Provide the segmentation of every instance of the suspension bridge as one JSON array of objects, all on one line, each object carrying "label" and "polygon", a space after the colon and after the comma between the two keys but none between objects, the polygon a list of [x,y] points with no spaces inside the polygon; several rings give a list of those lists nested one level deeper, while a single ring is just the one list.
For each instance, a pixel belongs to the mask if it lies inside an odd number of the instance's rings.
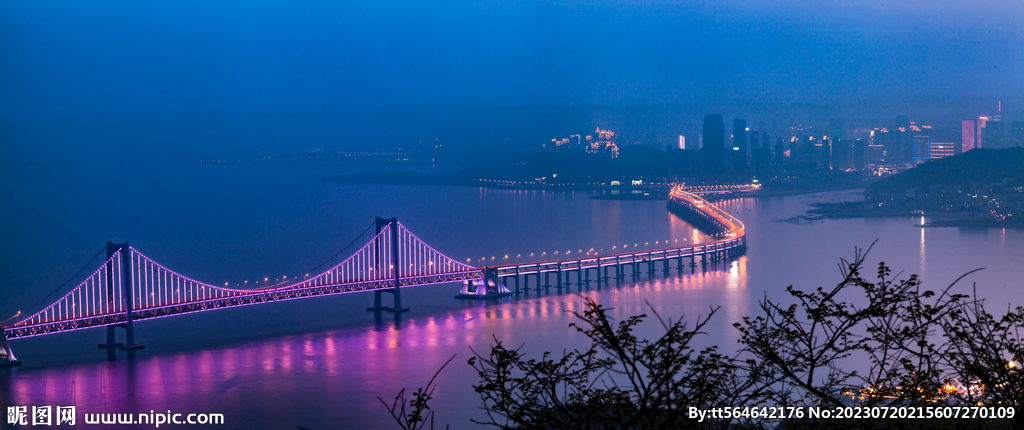
[{"label": "suspension bridge", "polygon": [[[701,229],[712,233],[721,239],[703,244],[579,258],[482,267],[462,263],[438,251],[417,237],[395,218],[374,220],[375,233],[369,241],[342,261],[316,275],[288,284],[245,289],[218,286],[193,279],[160,264],[126,243],[106,244],[106,260],[93,272],[69,291],[42,309],[0,327],[0,364],[19,364],[10,345],[10,340],[106,326],[106,342],[99,348],[130,350],[144,348],[136,342],[135,323],[144,320],[270,302],[365,291],[375,293],[371,311],[403,312],[409,309],[401,304],[401,287],[461,282],[463,286],[457,298],[487,299],[521,293],[520,278],[528,293],[530,276],[536,279],[535,288],[561,287],[575,274],[578,285],[590,281],[590,272],[598,283],[608,279],[610,269],[616,279],[624,278],[627,266],[636,277],[645,264],[652,277],[658,262],[667,274],[672,261],[682,274],[683,265],[696,266],[698,258],[702,264],[732,257],[745,251],[745,234],[742,222],[694,194],[677,187],[670,194],[669,209]],[[392,306],[383,306],[382,294],[393,295]],[[116,342],[118,328],[125,331],[124,342]],[[511,292],[506,285],[513,282],[515,290]]]}]

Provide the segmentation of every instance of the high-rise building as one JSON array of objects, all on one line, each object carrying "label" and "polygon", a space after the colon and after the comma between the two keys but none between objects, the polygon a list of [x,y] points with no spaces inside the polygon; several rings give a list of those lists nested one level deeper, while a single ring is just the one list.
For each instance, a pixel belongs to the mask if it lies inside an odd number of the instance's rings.
[{"label": "high-rise building", "polygon": [[709,174],[715,176],[722,176],[725,172],[725,133],[723,117],[719,114],[708,114],[704,117],[701,154],[702,163],[704,171]]},{"label": "high-rise building", "polygon": [[772,155],[771,157],[772,149],[771,142],[769,134],[765,131],[764,123],[759,123],[759,128],[762,132],[761,143],[762,145],[768,153],[769,164],[771,163]]},{"label": "high-rise building", "polygon": [[[753,168],[753,173],[756,179],[764,179],[769,175],[770,167],[770,146],[768,141],[761,140],[762,134],[757,130],[751,130],[750,135],[751,157],[751,164]],[[766,133],[763,137],[767,137]]]},{"label": "high-rise building", "polygon": [[1011,141],[1011,146],[1020,147],[1024,146],[1024,122],[1020,121],[1012,122],[1010,135]]},{"label": "high-rise building", "polygon": [[930,146],[929,153],[930,159],[938,159],[947,157],[955,155],[955,148],[956,144],[952,142],[945,143],[939,142],[930,142]]},{"label": "high-rise building", "polygon": [[748,142],[747,135],[746,120],[741,118],[736,118],[733,123],[732,144],[732,148],[728,151],[731,162],[731,167],[734,172],[741,172],[746,169],[748,156]]},{"label": "high-rise building", "polygon": [[[784,142],[782,138],[778,138],[774,146],[774,159],[775,171],[780,172],[784,168],[785,162],[785,155]],[[767,135],[766,140],[767,142]]]},{"label": "high-rise building", "polygon": [[832,143],[828,136],[824,136],[820,139],[814,140],[812,136],[812,145],[810,146],[811,156],[811,163],[815,169],[829,169],[831,165],[831,147]]},{"label": "high-rise building", "polygon": [[987,121],[983,131],[984,135],[982,139],[988,148],[1004,148],[1006,145],[1006,135],[1004,125],[1000,116],[994,116],[991,120]]},{"label": "high-rise building", "polygon": [[963,153],[976,148],[976,120],[962,120],[962,138],[961,142],[962,148],[961,147]]},{"label": "high-rise building", "polygon": [[857,170],[863,170],[866,166],[866,143],[861,139],[856,139],[853,144],[853,168]]},{"label": "high-rise building", "polygon": [[874,130],[872,140],[869,144],[869,149],[871,153],[868,158],[883,163],[890,163],[894,162],[894,157],[892,153],[893,142],[893,133],[890,132],[888,128],[881,128]]},{"label": "high-rise building", "polygon": [[931,145],[933,138],[933,130],[931,126],[911,123],[910,128],[912,139],[912,158],[915,160],[927,160],[932,158],[930,155]]},{"label": "high-rise building", "polygon": [[983,116],[976,121],[975,126],[975,148],[989,147],[991,144],[984,141],[985,129],[989,120],[989,117]]},{"label": "high-rise building", "polygon": [[847,171],[855,168],[853,158],[853,144],[854,142],[849,139],[836,138],[834,139],[830,139],[832,148],[831,159],[831,166],[833,170],[840,170]]},{"label": "high-rise building", "polygon": [[910,124],[909,117],[905,115],[896,116],[890,150],[887,150],[887,161],[899,163],[908,162],[911,160],[912,150],[912,133],[910,129]]},{"label": "high-rise building", "polygon": [[678,145],[678,149],[686,150],[685,140],[685,137],[682,135],[679,136]]}]

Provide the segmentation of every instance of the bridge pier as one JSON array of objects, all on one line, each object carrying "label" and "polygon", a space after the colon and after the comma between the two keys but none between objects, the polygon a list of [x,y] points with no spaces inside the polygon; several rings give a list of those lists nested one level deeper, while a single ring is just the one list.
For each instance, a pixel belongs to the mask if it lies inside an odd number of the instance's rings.
[{"label": "bridge pier", "polygon": [[508,290],[500,280],[497,267],[485,267],[482,272],[482,276],[478,286],[474,280],[470,280],[466,281],[463,288],[456,297],[460,299],[493,299],[511,296],[513,293]]},{"label": "bridge pier", "polygon": [[116,328],[114,325],[106,326],[106,343],[97,345],[100,348],[117,348],[124,345],[122,343],[116,342],[115,329]]},{"label": "bridge pier", "polygon": [[518,264],[515,269],[515,273],[514,277],[515,279],[515,293],[518,295],[520,292],[520,275],[519,271],[520,271]]},{"label": "bridge pier", "polygon": [[17,360],[6,336],[6,331],[2,328],[0,328],[0,367],[22,365],[21,361]]},{"label": "bridge pier", "polygon": [[382,291],[376,290],[374,293],[374,306],[365,308],[368,311],[385,311],[390,308],[382,305]]}]

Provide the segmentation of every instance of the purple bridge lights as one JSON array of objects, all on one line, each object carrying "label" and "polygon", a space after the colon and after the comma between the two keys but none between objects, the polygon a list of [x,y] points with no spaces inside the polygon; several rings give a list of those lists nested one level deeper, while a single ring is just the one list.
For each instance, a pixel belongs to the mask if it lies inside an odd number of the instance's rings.
[{"label": "purple bridge lights", "polygon": [[[689,258],[691,267],[700,256],[703,264],[736,255],[745,249],[742,223],[698,197],[678,189],[673,192],[669,205],[670,210],[699,218],[716,231],[720,240],[699,245],[566,260],[559,260],[477,268],[457,261],[434,249],[411,232],[395,218],[388,219],[376,218],[373,238],[339,263],[314,276],[286,285],[244,289],[222,287],[195,280],[165,267],[126,243],[106,245],[106,259],[100,267],[54,302],[14,322],[0,326],[0,365],[20,364],[11,348],[10,340],[106,326],[106,342],[100,345],[111,357],[116,349],[131,350],[144,348],[136,343],[135,326],[138,321],[218,309],[310,297],[366,291],[374,291],[374,303],[367,311],[408,312],[401,302],[401,287],[462,282],[463,286],[457,298],[486,299],[511,295],[504,282],[514,278],[516,294],[520,293],[520,276],[528,283],[530,275],[536,276],[539,287],[541,277],[557,276],[559,288],[575,272],[580,285],[594,268],[601,283],[601,268],[615,268],[616,277],[621,278],[621,268],[631,266],[636,276],[641,264],[647,264],[652,274],[656,262],[663,262],[667,273],[670,261],[676,260],[682,274],[683,258]],[[383,306],[383,293],[393,294],[393,307]],[[117,342],[117,328],[126,331],[124,342]]]},{"label": "purple bridge lights", "polygon": [[[158,263],[127,244],[107,243],[107,259],[99,268],[74,288],[48,306],[11,324],[2,326],[3,334],[0,346],[0,364],[19,364],[10,346],[9,340],[97,327],[107,327],[107,340],[100,348],[129,350],[144,348],[135,342],[135,322],[144,320],[231,307],[310,297],[365,291],[375,291],[374,306],[367,310],[398,312],[408,311],[401,303],[400,287],[480,280],[484,278],[484,270],[461,263],[435,250],[417,237],[395,219],[376,219],[376,233],[370,241],[340,263],[315,276],[284,286],[244,289],[221,287],[189,278]],[[381,293],[394,295],[394,307],[388,307],[381,304]],[[119,328],[126,330],[125,342],[117,342],[115,331]]]}]

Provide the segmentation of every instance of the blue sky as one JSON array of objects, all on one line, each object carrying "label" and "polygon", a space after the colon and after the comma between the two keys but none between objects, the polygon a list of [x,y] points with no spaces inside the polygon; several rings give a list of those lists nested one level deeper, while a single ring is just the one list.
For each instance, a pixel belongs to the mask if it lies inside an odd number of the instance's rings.
[{"label": "blue sky", "polygon": [[617,2],[502,1],[490,2],[362,1],[216,2],[18,1],[0,3],[0,113],[10,116],[89,116],[375,107],[486,106],[586,107],[591,106],[710,106],[716,104],[818,104],[957,103],[1001,99],[1015,105],[1024,91],[1024,2],[857,1],[823,5],[813,1]]}]

